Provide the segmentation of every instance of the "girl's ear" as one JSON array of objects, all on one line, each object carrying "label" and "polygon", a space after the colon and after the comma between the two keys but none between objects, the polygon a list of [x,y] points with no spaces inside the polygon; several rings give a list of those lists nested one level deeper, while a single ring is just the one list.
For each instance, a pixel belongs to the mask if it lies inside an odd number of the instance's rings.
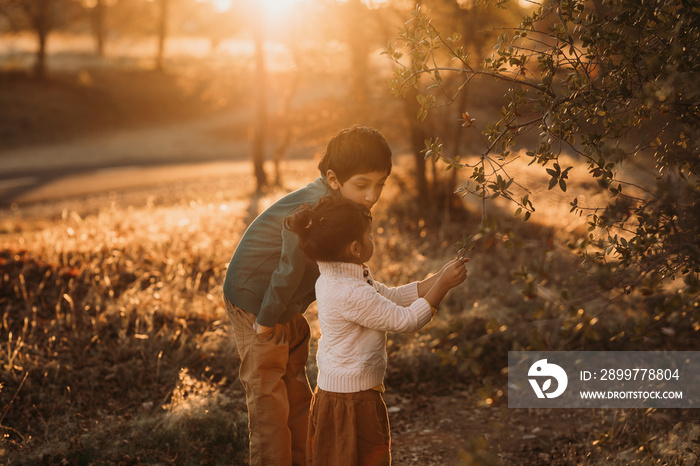
[{"label": "girl's ear", "polygon": [[359,241],[355,240],[350,243],[347,247],[346,252],[346,256],[349,261],[359,263],[359,257],[361,253],[362,246]]},{"label": "girl's ear", "polygon": [[340,189],[340,183],[337,176],[333,170],[329,169],[326,173],[326,180],[331,188],[331,189],[336,190],[336,191]]}]

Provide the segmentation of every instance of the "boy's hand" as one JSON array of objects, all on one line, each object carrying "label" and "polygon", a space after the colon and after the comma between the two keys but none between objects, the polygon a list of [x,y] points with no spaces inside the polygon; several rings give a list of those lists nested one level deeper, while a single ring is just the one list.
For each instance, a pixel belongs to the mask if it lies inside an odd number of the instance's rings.
[{"label": "boy's hand", "polygon": [[452,288],[460,284],[465,281],[467,274],[467,270],[465,264],[470,260],[466,258],[457,258],[450,261],[441,269],[438,281],[440,284],[448,288]]},{"label": "boy's hand", "polygon": [[257,334],[262,334],[272,330],[274,328],[272,327],[268,327],[261,325],[256,322],[253,324],[253,328]]}]

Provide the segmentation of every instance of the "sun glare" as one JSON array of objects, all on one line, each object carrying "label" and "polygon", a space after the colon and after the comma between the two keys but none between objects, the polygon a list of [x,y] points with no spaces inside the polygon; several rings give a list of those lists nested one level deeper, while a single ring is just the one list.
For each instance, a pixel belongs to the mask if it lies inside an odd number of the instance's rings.
[{"label": "sun glare", "polygon": [[211,2],[216,10],[220,12],[224,12],[229,10],[231,8],[233,0],[211,0]]},{"label": "sun glare", "polygon": [[[263,7],[269,19],[273,22],[283,20],[286,14],[297,4],[304,2],[314,1],[312,0],[257,0]],[[221,12],[229,10],[232,7],[234,0],[196,0],[202,2],[208,2],[212,3],[215,9]],[[382,6],[389,0],[361,0],[370,8],[377,8]],[[94,2],[97,0],[83,0],[81,1]],[[336,0],[339,2],[345,2],[349,0]]]},{"label": "sun glare", "polygon": [[266,19],[269,25],[273,26],[284,22],[284,21],[292,11],[295,6],[306,0],[259,0],[263,8]]}]

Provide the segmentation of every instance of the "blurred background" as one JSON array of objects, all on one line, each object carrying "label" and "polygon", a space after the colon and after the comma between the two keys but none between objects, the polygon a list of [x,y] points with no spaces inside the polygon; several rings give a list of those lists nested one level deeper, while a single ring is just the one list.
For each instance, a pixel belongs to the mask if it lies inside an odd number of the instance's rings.
[{"label": "blurred background", "polygon": [[[484,148],[478,134],[460,131],[459,113],[467,106],[477,118],[494,118],[506,88],[486,80],[460,94],[458,105],[435,109],[421,125],[416,118],[419,107],[414,95],[403,98],[390,96],[388,83],[393,64],[381,53],[418,6],[431,13],[435,26],[459,33],[476,66],[490,53],[499,28],[515,25],[523,14],[517,3],[505,9],[463,1],[345,0],[2,0],[0,10],[0,177],[0,200],[6,204],[45,197],[47,191],[31,194],[50,174],[54,181],[57,168],[63,175],[88,168],[243,159],[252,161],[258,190],[283,183],[280,160],[316,156],[334,132],[357,123],[379,128],[398,153],[412,154],[420,188],[418,198],[424,198],[432,180],[425,181],[426,164],[421,154],[426,137],[438,136],[455,151]],[[458,75],[445,89],[461,84]]]}]

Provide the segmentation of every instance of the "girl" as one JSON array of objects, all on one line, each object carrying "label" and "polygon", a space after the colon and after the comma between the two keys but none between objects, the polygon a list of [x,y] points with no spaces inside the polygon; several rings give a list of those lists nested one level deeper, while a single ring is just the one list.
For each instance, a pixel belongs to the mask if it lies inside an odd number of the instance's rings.
[{"label": "girl", "polygon": [[371,232],[371,215],[367,208],[344,198],[324,198],[314,208],[307,206],[286,219],[285,226],[299,236],[301,250],[318,264],[320,275],[315,285],[321,335],[317,356],[318,380],[312,401],[307,442],[307,464],[314,466],[342,466],[387,465],[391,464],[388,414],[381,394],[384,390],[383,379],[387,362],[386,347],[386,331],[413,333],[427,324],[435,314],[435,309],[449,290],[464,281],[467,273],[464,259],[456,259],[447,263],[440,272],[425,280],[394,288],[390,288],[374,280],[365,264],[372,256],[374,247]]}]

